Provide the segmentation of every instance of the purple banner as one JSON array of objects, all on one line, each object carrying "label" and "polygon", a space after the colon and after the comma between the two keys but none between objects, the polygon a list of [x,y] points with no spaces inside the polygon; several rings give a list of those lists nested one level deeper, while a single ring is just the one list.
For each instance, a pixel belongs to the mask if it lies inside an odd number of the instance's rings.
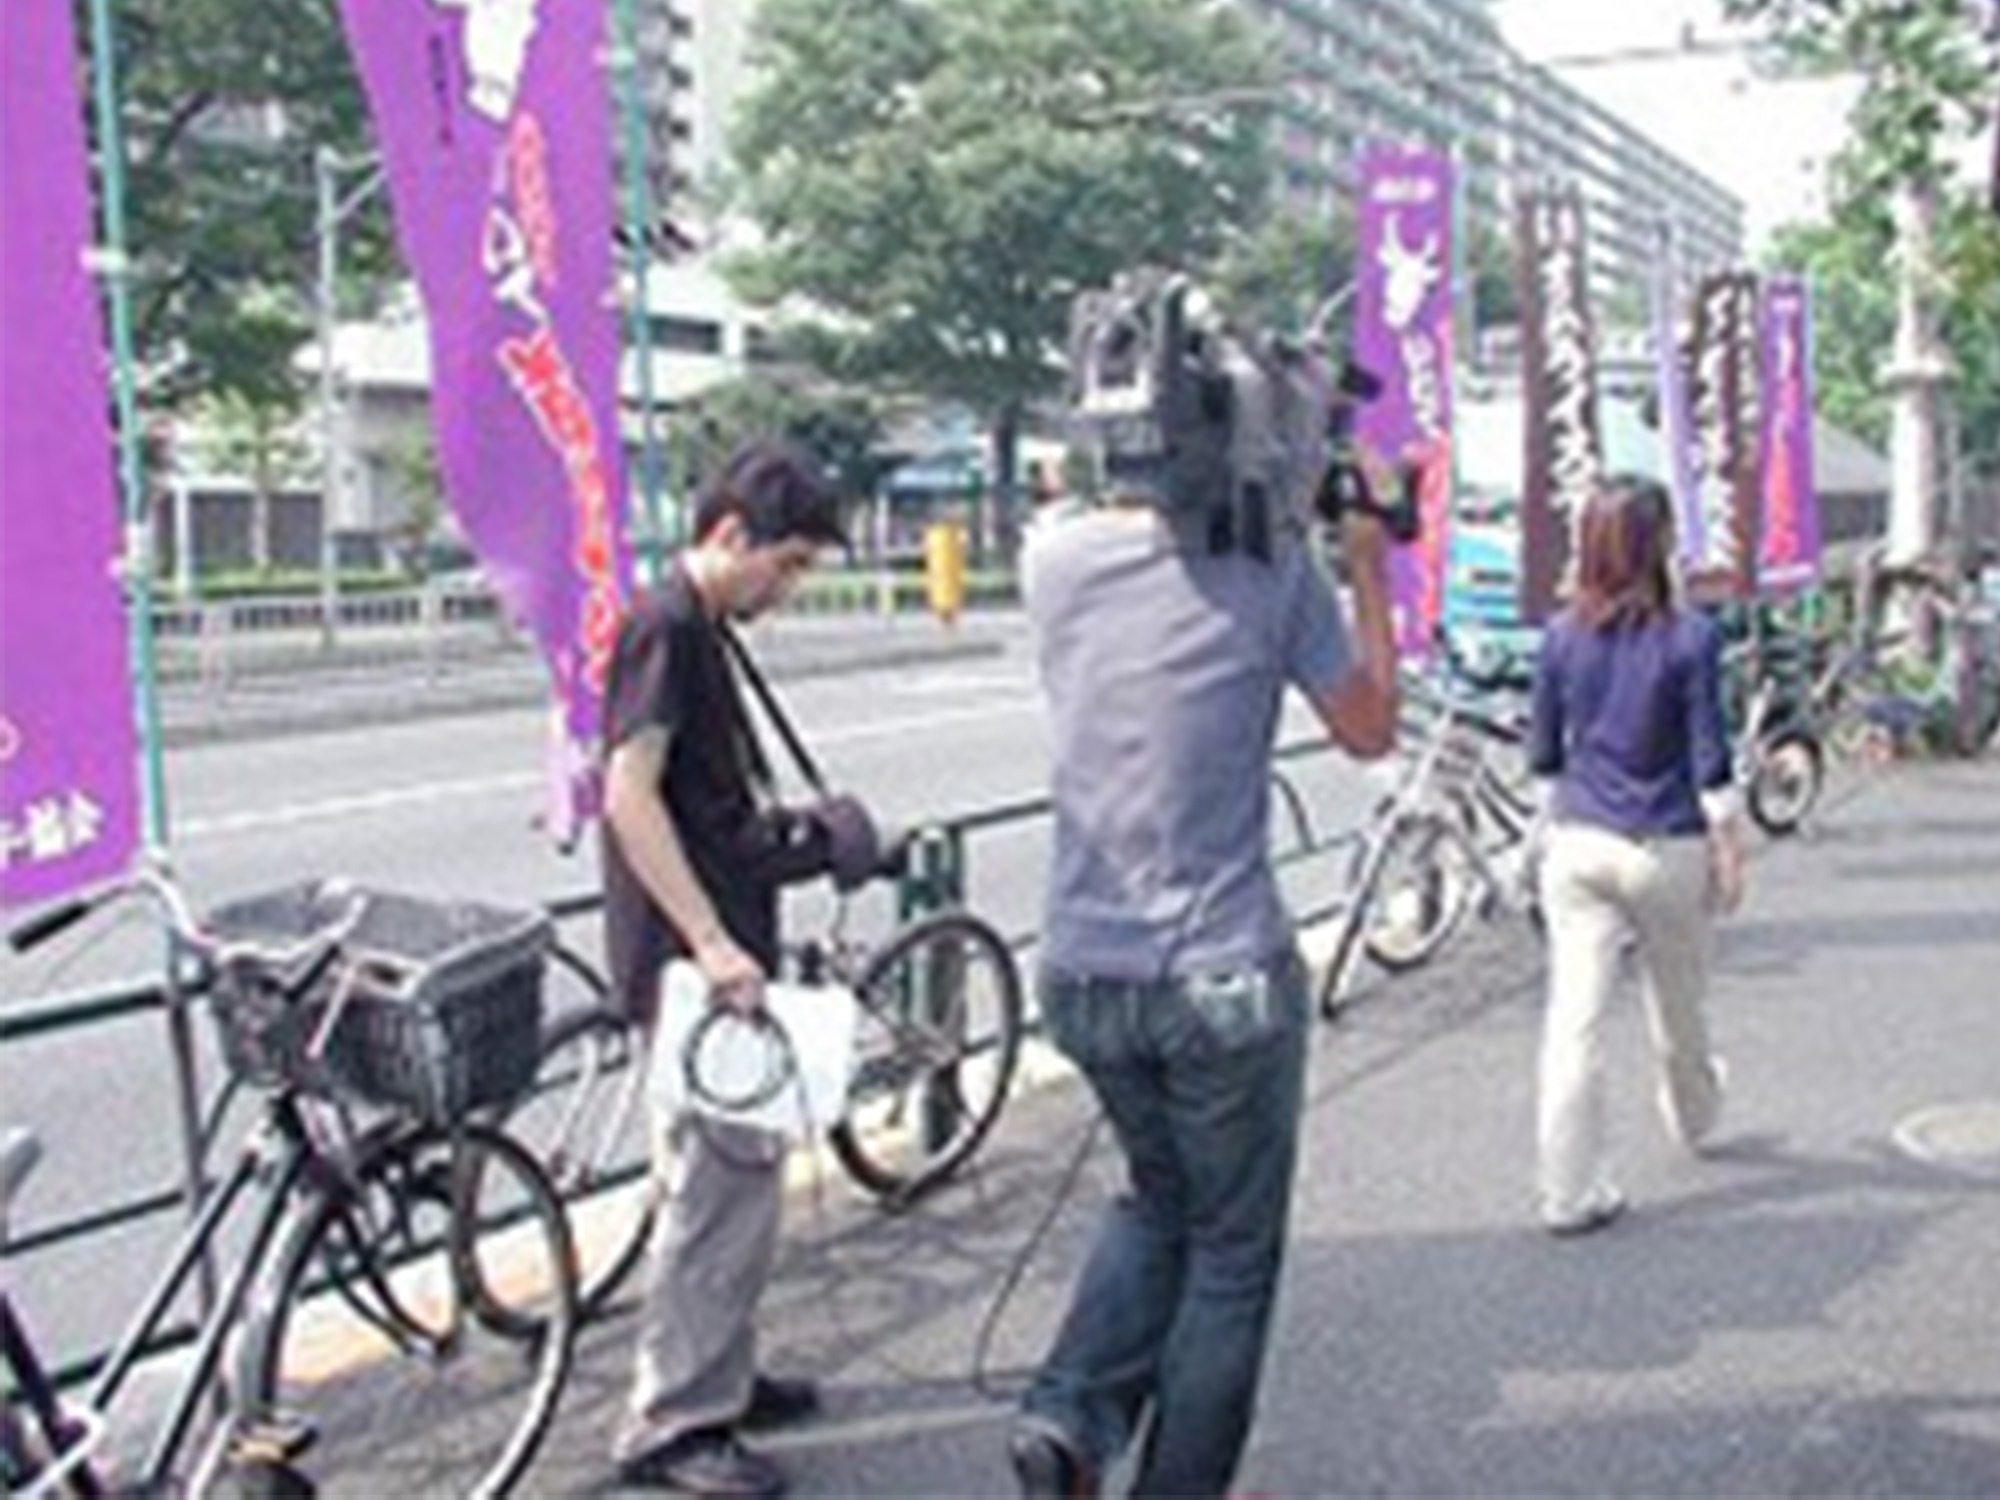
[{"label": "purple banner", "polygon": [[557,773],[568,793],[553,810],[566,837],[592,809],[590,778],[602,693],[628,573],[624,539],[624,469],[617,408],[619,337],[613,294],[611,169],[604,5],[551,0],[341,0],[346,24],[376,124],[401,243],[423,296],[430,326],[433,410],[441,470],[453,508],[507,609],[533,634],[549,665],[560,706]]},{"label": "purple banner", "polygon": [[1595,342],[1588,296],[1584,214],[1580,195],[1572,191],[1523,193],[1518,208],[1518,273],[1522,296],[1523,420],[1524,462],[1521,519],[1521,614],[1532,623],[1546,619],[1567,591],[1576,551],[1575,535],[1588,499],[1601,479],[1602,463],[1598,423]]},{"label": "purple banner", "polygon": [[1696,478],[1693,424],[1688,402],[1687,375],[1675,321],[1675,268],[1670,238],[1662,231],[1656,250],[1652,294],[1652,334],[1656,371],[1656,393],[1660,414],[1660,441],[1667,483],[1674,502],[1678,553],[1685,563],[1696,562],[1704,552],[1704,524]]},{"label": "purple banner", "polygon": [[1762,501],[1759,547],[1760,585],[1781,590],[1795,589],[1816,580],[1821,560],[1821,528],[1813,462],[1810,299],[1807,288],[1798,278],[1784,277],[1767,282],[1762,308],[1760,462]]},{"label": "purple banner", "polygon": [[88,168],[76,82],[81,68],[68,0],[0,4],[0,535],[0,876],[0,906],[44,901],[121,872],[139,841],[138,761],[124,609],[115,566],[120,536],[100,308],[83,259],[91,238]]},{"label": "purple banner", "polygon": [[1418,541],[1395,552],[1392,576],[1398,647],[1404,654],[1428,655],[1442,614],[1450,536],[1452,491],[1451,404],[1453,359],[1452,256],[1453,167],[1440,152],[1369,147],[1360,156],[1358,271],[1354,348],[1357,359],[1383,381],[1380,397],[1362,407],[1357,422],[1358,439],[1394,464],[1415,470],[1422,527]]}]

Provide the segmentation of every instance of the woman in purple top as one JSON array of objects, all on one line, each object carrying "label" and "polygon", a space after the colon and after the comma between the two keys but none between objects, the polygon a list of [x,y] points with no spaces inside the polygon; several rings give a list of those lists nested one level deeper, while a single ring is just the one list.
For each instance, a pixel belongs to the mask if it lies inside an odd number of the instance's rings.
[{"label": "woman in purple top", "polygon": [[1584,1233],[1612,1222],[1625,1205],[1610,1177],[1604,1122],[1604,1019],[1625,941],[1635,943],[1660,1081],[1658,1098],[1670,1133],[1694,1150],[1715,1125],[1722,1097],[1722,1067],[1710,1050],[1703,1013],[1710,913],[1734,908],[1742,894],[1743,860],[1719,690],[1719,638],[1711,621],[1676,606],[1672,584],[1672,511],[1665,491],[1649,481],[1616,480],[1592,496],[1581,519],[1575,603],[1547,631],[1537,672],[1530,751],[1535,773],[1554,779],[1551,834],[1541,877],[1550,938],[1548,1001],[1539,1067],[1539,1210],[1545,1227],[1557,1234]]}]

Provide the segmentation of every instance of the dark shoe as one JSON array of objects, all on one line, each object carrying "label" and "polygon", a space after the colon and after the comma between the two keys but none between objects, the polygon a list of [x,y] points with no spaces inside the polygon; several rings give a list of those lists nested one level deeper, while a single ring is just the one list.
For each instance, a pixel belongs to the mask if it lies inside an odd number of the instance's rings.
[{"label": "dark shoe", "polygon": [[1547,1232],[1559,1238],[1572,1238],[1587,1235],[1608,1227],[1624,1214],[1627,1204],[1622,1195],[1612,1194],[1573,1219],[1549,1221],[1545,1225]]},{"label": "dark shoe", "polygon": [[1098,1477],[1087,1460],[1058,1428],[1047,1422],[1031,1420],[1018,1424],[1010,1441],[1009,1456],[1024,1500],[1089,1500],[1100,1493]]},{"label": "dark shoe", "polygon": [[749,1401],[739,1424],[746,1430],[769,1430],[796,1424],[817,1415],[823,1406],[817,1384],[809,1380],[760,1375],[754,1378]]},{"label": "dark shoe", "polygon": [[776,1500],[785,1493],[784,1475],[772,1461],[744,1447],[732,1429],[716,1428],[689,1433],[647,1453],[618,1465],[620,1484],[712,1500]]}]

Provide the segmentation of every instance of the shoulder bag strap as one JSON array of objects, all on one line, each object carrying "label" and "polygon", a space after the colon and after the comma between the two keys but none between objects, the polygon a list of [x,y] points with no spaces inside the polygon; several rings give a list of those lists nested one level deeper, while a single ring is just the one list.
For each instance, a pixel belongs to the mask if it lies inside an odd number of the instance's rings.
[{"label": "shoulder bag strap", "polygon": [[[822,797],[830,795],[823,776],[774,692],[733,628],[725,621],[718,624],[719,633],[732,663],[749,685],[766,717],[774,727],[803,778],[814,793]],[[752,729],[751,736],[754,745],[755,737]],[[759,748],[758,759],[763,759]]]}]

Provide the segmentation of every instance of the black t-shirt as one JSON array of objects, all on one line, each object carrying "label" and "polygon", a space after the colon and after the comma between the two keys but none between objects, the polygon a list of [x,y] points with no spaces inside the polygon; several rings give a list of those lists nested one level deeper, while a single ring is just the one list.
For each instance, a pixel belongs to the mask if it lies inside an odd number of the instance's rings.
[{"label": "black t-shirt", "polygon": [[[779,945],[777,889],[766,855],[772,827],[770,816],[760,811],[757,788],[761,758],[716,623],[708,617],[687,573],[677,564],[662,585],[637,600],[620,628],[607,685],[605,739],[608,751],[650,727],[668,732],[668,750],[660,792],[693,868],[732,938],[768,969],[775,968]],[[688,953],[687,944],[655,906],[632,871],[607,824],[603,842],[606,939],[614,995],[635,1015],[651,1015],[660,970],[668,959]]]}]

